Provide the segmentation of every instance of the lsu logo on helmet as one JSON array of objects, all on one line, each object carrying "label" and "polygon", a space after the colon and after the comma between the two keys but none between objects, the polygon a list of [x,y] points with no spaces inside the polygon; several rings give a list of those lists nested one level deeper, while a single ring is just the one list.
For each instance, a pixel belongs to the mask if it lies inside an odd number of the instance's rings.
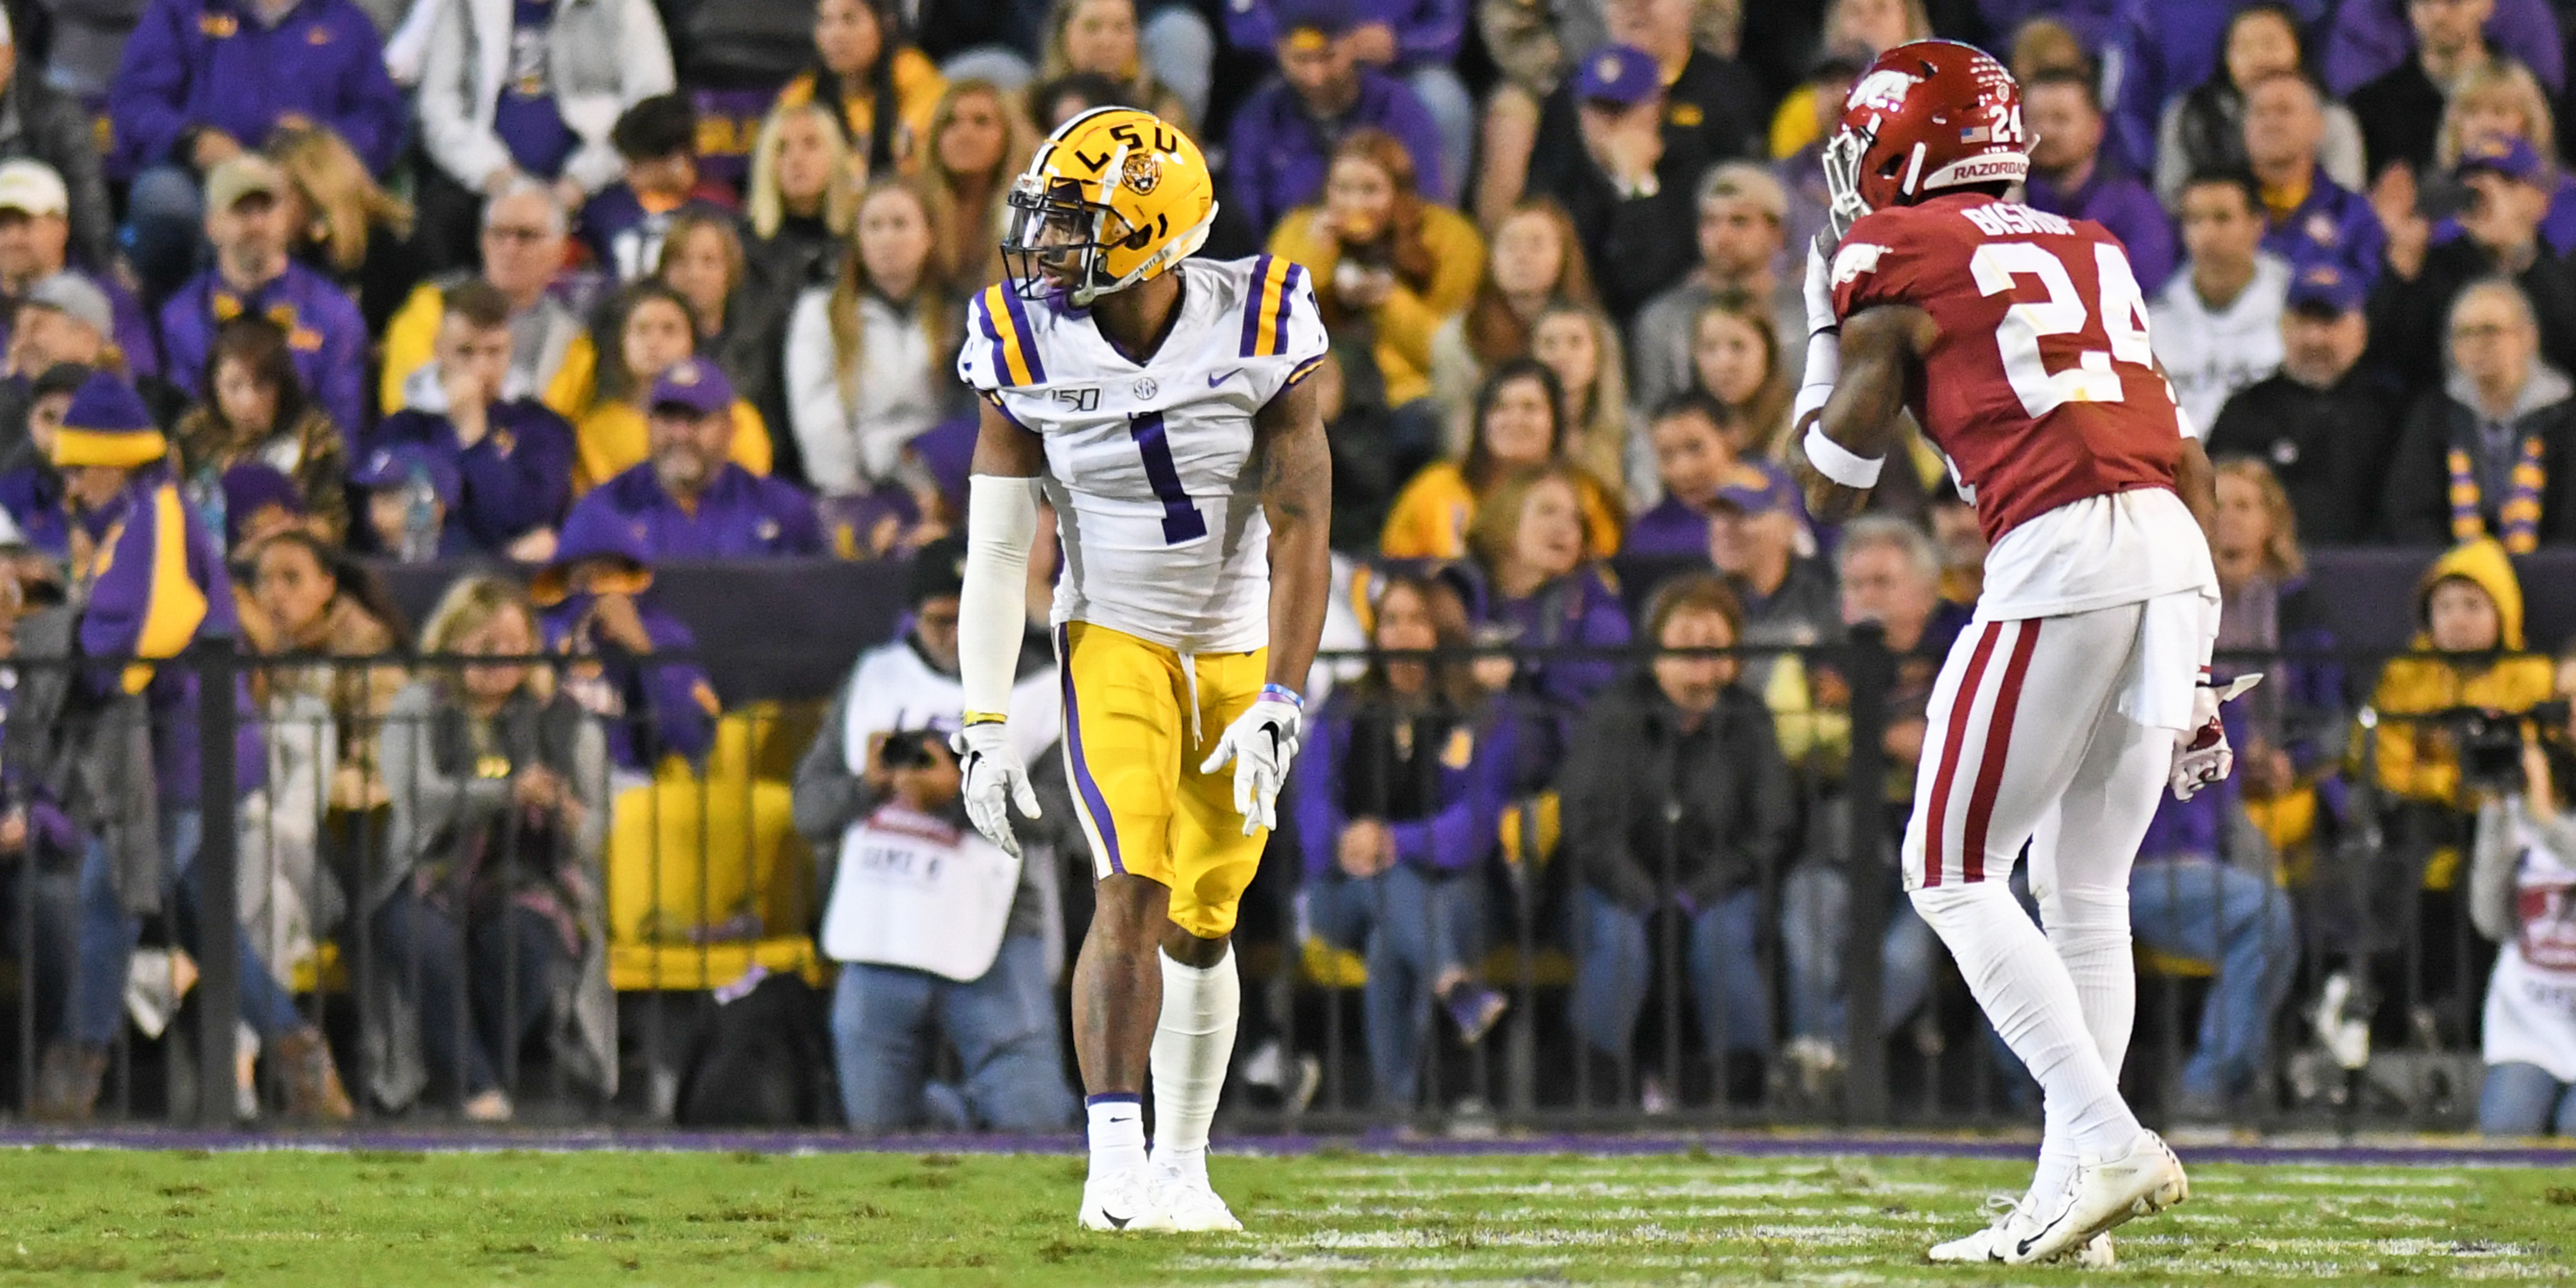
[{"label": "lsu logo on helmet", "polygon": [[1150,113],[1127,107],[1102,107],[1067,120],[1043,144],[1007,195],[1011,216],[1002,246],[1016,292],[1033,301],[1061,292],[1074,307],[1087,307],[1099,297],[1160,275],[1203,245],[1216,209],[1213,181],[1199,148],[1182,131]]}]

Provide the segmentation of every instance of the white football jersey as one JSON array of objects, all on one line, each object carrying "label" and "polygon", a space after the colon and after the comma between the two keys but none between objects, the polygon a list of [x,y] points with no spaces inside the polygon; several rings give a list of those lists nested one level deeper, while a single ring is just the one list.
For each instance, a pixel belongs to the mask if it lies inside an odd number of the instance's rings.
[{"label": "white football jersey", "polygon": [[1008,284],[989,287],[974,299],[959,364],[960,377],[1045,444],[1044,491],[1056,511],[1065,560],[1052,619],[1097,624],[1184,652],[1249,652],[1268,643],[1268,530],[1254,465],[1254,417],[1271,399],[1313,370],[1329,343],[1304,268],[1266,255],[1238,261],[1186,260],[1177,269],[1183,283],[1179,317],[1153,358],[1139,366],[1103,337],[1088,311],[1020,299]]}]

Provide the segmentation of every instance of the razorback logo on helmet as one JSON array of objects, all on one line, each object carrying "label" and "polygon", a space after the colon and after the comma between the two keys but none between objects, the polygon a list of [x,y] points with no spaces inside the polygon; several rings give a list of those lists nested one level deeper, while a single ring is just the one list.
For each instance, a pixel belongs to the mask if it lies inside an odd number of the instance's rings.
[{"label": "razorback logo on helmet", "polygon": [[1847,99],[1846,111],[1858,110],[1897,111],[1902,107],[1910,90],[1922,79],[1897,69],[1882,69],[1870,73],[1855,84]]},{"label": "razorback logo on helmet", "polygon": [[1875,271],[1882,257],[1889,249],[1885,245],[1862,242],[1850,242],[1839,248],[1831,266],[1831,285],[1837,288],[1854,280],[1865,273]]}]

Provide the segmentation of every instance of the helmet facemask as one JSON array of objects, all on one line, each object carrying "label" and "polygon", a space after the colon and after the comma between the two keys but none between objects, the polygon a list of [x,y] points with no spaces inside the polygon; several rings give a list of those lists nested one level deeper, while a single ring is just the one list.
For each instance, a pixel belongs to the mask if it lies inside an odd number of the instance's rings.
[{"label": "helmet facemask", "polygon": [[1875,140],[1874,132],[1847,125],[1839,129],[1821,150],[1820,160],[1829,196],[1828,222],[1832,239],[1837,245],[1854,223],[1872,210],[1860,190],[1860,174],[1863,160]]},{"label": "helmet facemask", "polygon": [[1087,307],[1097,296],[1120,286],[1105,267],[1108,252],[1143,235],[1111,206],[1084,199],[1082,185],[1070,180],[1045,181],[1025,175],[1006,196],[1010,215],[1000,247],[1014,287],[1024,300],[1042,300],[1063,289],[1077,307]]}]

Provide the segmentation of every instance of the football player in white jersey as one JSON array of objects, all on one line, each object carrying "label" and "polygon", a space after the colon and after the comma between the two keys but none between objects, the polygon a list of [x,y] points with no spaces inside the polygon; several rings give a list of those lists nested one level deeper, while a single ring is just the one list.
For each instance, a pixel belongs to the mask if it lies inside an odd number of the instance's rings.
[{"label": "football player in white jersey", "polygon": [[[1014,185],[1003,248],[1009,279],[975,298],[958,369],[986,401],[972,471],[960,644],[966,727],[957,735],[968,814],[989,838],[1016,854],[1009,810],[1037,816],[1021,758],[1002,727],[1024,624],[1024,575],[1042,494],[1053,505],[1065,561],[1051,616],[1062,671],[1067,776],[1098,876],[1096,908],[1073,978],[1073,1034],[1087,1098],[1090,1163],[1078,1221],[1099,1230],[1240,1230],[1206,1178],[1206,1140],[1235,1037],[1240,991],[1228,940],[1299,743],[1303,681],[1315,653],[1329,595],[1330,456],[1309,375],[1328,343],[1305,271],[1286,260],[1193,261],[1215,211],[1213,183],[1199,150],[1180,130],[1144,111],[1112,107],[1092,110],[1059,126]],[[1156,1136],[1148,1158],[1139,1098],[1151,1067]]]}]

